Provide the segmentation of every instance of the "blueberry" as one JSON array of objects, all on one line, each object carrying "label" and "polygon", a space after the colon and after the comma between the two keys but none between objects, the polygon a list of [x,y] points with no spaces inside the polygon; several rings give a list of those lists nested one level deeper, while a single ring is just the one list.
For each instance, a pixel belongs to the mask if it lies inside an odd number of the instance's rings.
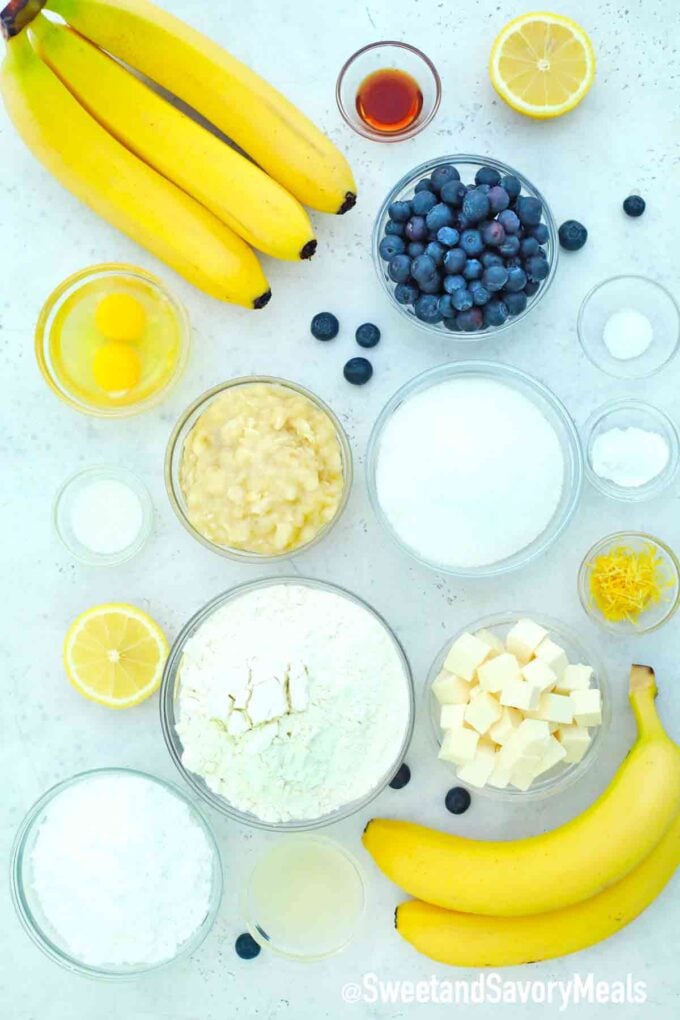
[{"label": "blueberry", "polygon": [[481,308],[475,307],[458,314],[455,321],[458,330],[464,332],[472,332],[482,328],[484,321],[483,314]]},{"label": "blueberry", "polygon": [[461,236],[461,247],[467,256],[475,256],[482,253],[484,249],[484,244],[480,232],[475,229],[466,229]]},{"label": "blueberry", "polygon": [[454,222],[454,216],[452,211],[446,203],[439,202],[428,213],[426,217],[426,223],[428,230],[436,233],[441,228],[447,226],[452,226]]},{"label": "blueberry", "polygon": [[445,798],[445,805],[448,811],[454,814],[462,814],[470,807],[471,799],[469,792],[465,789],[461,787],[455,787],[448,791]]},{"label": "blueberry", "polygon": [[543,210],[541,201],[535,197],[527,196],[521,196],[517,199],[516,208],[517,215],[521,223],[525,226],[535,226],[539,224],[541,220]]},{"label": "blueberry", "polygon": [[[323,341],[329,341],[337,336],[339,329],[339,323],[337,317],[331,313],[327,312],[323,312],[315,315],[312,320],[310,327],[312,335],[318,340]],[[400,258],[404,256],[396,256]]]},{"label": "blueberry", "polygon": [[427,191],[433,192],[432,184],[430,178],[424,178],[416,184],[414,191],[416,194]]},{"label": "blueberry", "polygon": [[517,199],[521,191],[521,184],[518,178],[513,175],[504,175],[501,180],[502,185],[511,200]]},{"label": "blueberry", "polygon": [[405,235],[408,240],[413,241],[424,241],[427,237],[427,228],[425,218],[421,216],[412,216],[407,222],[405,228]]},{"label": "blueberry", "polygon": [[414,308],[415,314],[418,319],[429,324],[435,324],[441,321],[442,316],[439,310],[439,303],[438,298],[434,295],[425,294],[416,301]]},{"label": "blueberry", "polygon": [[439,311],[443,319],[455,317],[455,310],[453,304],[451,294],[445,294],[438,298],[438,305]]},{"label": "blueberry", "polygon": [[446,164],[436,168],[431,175],[432,188],[436,192],[440,192],[442,187],[448,182],[460,180],[460,175],[457,169],[453,165]]},{"label": "blueberry", "polygon": [[389,784],[390,788],[397,790],[404,788],[409,782],[411,778],[411,772],[409,766],[405,763],[403,763]]},{"label": "blueberry", "polygon": [[501,181],[501,176],[498,171],[491,167],[483,166],[475,173],[475,183],[478,185],[488,185],[492,187],[499,185]]},{"label": "blueberry", "polygon": [[481,189],[475,188],[467,193],[463,201],[463,214],[472,224],[484,219],[489,215],[490,209],[490,205],[488,197]]},{"label": "blueberry", "polygon": [[448,329],[452,331],[459,331],[456,319],[456,317],[451,317],[443,320],[443,325]]},{"label": "blueberry", "polygon": [[466,311],[473,307],[473,296],[467,288],[459,288],[451,295],[453,306],[457,311]]},{"label": "blueberry", "polygon": [[524,289],[524,293],[529,297],[535,295],[540,288],[540,282],[531,280],[529,280],[526,285]]},{"label": "blueberry", "polygon": [[507,280],[505,286],[506,291],[513,292],[518,292],[523,290],[527,282],[527,276],[522,268],[512,266],[507,273]]},{"label": "blueberry", "polygon": [[500,247],[503,243],[506,237],[504,229],[500,223],[496,220],[492,220],[486,223],[482,229],[482,239],[487,246],[496,247]]},{"label": "blueberry", "polygon": [[485,251],[481,256],[481,261],[484,268],[489,268],[492,266],[504,265],[503,259],[500,254],[490,251]]},{"label": "blueberry", "polygon": [[509,315],[515,316],[523,312],[527,306],[527,297],[526,293],[522,291],[516,292],[505,292],[503,296],[503,301],[507,308]]},{"label": "blueberry", "polygon": [[452,275],[445,275],[443,282],[443,289],[448,294],[453,294],[456,290],[466,287],[466,279],[461,275],[456,274]]},{"label": "blueberry", "polygon": [[388,274],[395,283],[404,283],[411,277],[411,267],[412,263],[410,258],[404,254],[398,254],[389,261],[388,268]]},{"label": "blueberry", "polygon": [[388,214],[391,220],[400,223],[405,223],[410,217],[412,213],[411,203],[407,201],[397,201],[390,204],[388,208]]},{"label": "blueberry", "polygon": [[490,326],[500,326],[505,322],[508,316],[508,308],[504,301],[497,299],[492,299],[484,307],[484,324]]},{"label": "blueberry", "polygon": [[444,257],[443,267],[446,273],[456,274],[461,272],[466,262],[467,258],[466,252],[461,247],[448,249]]},{"label": "blueberry", "polygon": [[520,221],[516,213],[512,210],[508,209],[509,210],[504,210],[498,214],[498,221],[503,227],[507,235],[508,234],[514,234],[518,232],[521,226]]},{"label": "blueberry", "polygon": [[429,279],[427,279],[419,284],[422,294],[437,295],[442,292],[442,279],[441,275],[437,270]]},{"label": "blueberry", "polygon": [[586,242],[588,234],[586,229],[580,222],[573,220],[566,220],[559,228],[558,233],[560,244],[565,250],[574,251],[581,249]]},{"label": "blueberry", "polygon": [[363,385],[369,381],[373,373],[373,368],[370,362],[366,358],[360,357],[356,357],[349,360],[344,366],[343,373],[346,380],[354,385]]},{"label": "blueberry", "polygon": [[436,266],[440,266],[442,265],[445,252],[445,248],[437,241],[430,241],[425,248],[425,254],[432,258]]},{"label": "blueberry", "polygon": [[534,256],[525,261],[525,271],[528,278],[536,282],[544,280],[549,275],[549,264],[546,259],[536,256]]},{"label": "blueberry", "polygon": [[439,229],[437,233],[437,241],[441,244],[447,247],[453,247],[458,244],[460,237],[458,230],[451,226],[444,226]]},{"label": "blueberry", "polygon": [[255,958],[261,953],[261,947],[253,938],[249,933],[243,933],[235,940],[235,951],[240,958],[244,960],[250,960]]},{"label": "blueberry", "polygon": [[513,256],[506,256],[504,259],[504,265],[508,270],[513,267],[523,267],[524,263],[520,255],[515,255]]},{"label": "blueberry", "polygon": [[412,209],[414,215],[425,216],[437,203],[437,196],[431,191],[422,191],[415,195],[411,203]]},{"label": "blueberry", "polygon": [[470,285],[470,293],[472,294],[474,305],[479,306],[485,305],[490,300],[490,293],[480,280],[475,280]]},{"label": "blueberry", "polygon": [[630,195],[623,201],[623,208],[626,214],[631,217],[639,217],[644,213],[646,206],[644,199],[638,195]]},{"label": "blueberry", "polygon": [[384,231],[386,236],[396,236],[403,237],[405,230],[405,225],[399,222],[388,220]]},{"label": "blueberry", "polygon": [[421,255],[425,252],[426,246],[423,242],[417,242],[413,241],[408,244],[406,248],[406,252],[411,258],[415,258],[419,255]]},{"label": "blueberry", "polygon": [[435,261],[426,252],[414,259],[410,267],[410,274],[419,284],[428,280],[434,275],[436,267]]},{"label": "blueberry", "polygon": [[529,236],[522,239],[519,246],[519,251],[523,258],[527,258],[539,254],[539,241],[534,237]]},{"label": "blueberry", "polygon": [[386,261],[390,261],[395,255],[399,255],[404,253],[406,246],[402,238],[394,236],[389,236],[384,238],[380,241],[379,248],[379,253],[381,258]]},{"label": "blueberry", "polygon": [[547,225],[543,223],[539,223],[528,230],[528,235],[536,239],[540,245],[545,244],[548,240],[550,235]]},{"label": "blueberry", "polygon": [[358,327],[355,333],[355,338],[358,345],[364,348],[371,348],[376,346],[379,342],[381,338],[381,333],[379,328],[372,323],[364,323]]},{"label": "blueberry", "polygon": [[482,278],[485,288],[491,292],[500,291],[505,285],[508,278],[508,270],[503,266],[492,266],[485,270]]},{"label": "blueberry", "polygon": [[416,284],[409,282],[397,284],[394,291],[394,296],[398,303],[406,305],[414,303],[419,296],[420,291]]},{"label": "blueberry", "polygon": [[515,234],[509,234],[506,238],[502,245],[499,247],[499,251],[503,256],[508,258],[517,255],[520,251],[521,242],[519,236]]},{"label": "blueberry", "polygon": [[510,198],[505,188],[499,185],[491,188],[487,196],[489,201],[492,213],[496,214],[507,209],[510,202]]},{"label": "blueberry", "polygon": [[466,186],[459,181],[451,180],[443,185],[440,194],[441,200],[455,208],[460,208],[464,197],[467,191]]},{"label": "blueberry", "polygon": [[481,278],[483,271],[483,264],[477,259],[468,259],[463,270],[463,276],[465,280],[477,280]]}]

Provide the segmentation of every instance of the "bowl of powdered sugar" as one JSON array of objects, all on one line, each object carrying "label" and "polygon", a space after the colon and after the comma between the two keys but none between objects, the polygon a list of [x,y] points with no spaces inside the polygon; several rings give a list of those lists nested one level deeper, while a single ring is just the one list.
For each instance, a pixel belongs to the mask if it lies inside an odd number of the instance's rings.
[{"label": "bowl of powdered sugar", "polygon": [[387,786],[403,760],[414,726],[414,697],[410,667],[400,644],[384,620],[362,600],[339,587],[299,577],[266,579],[236,587],[210,602],[187,623],[170,652],[161,689],[161,724],[171,757],[188,783],[211,807],[245,824],[267,829],[302,830],[323,826],[358,811]]}]

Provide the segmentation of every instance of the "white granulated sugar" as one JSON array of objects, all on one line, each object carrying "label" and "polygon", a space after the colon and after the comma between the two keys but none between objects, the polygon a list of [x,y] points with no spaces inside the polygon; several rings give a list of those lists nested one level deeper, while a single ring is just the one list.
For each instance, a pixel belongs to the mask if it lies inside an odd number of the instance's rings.
[{"label": "white granulated sugar", "polygon": [[645,485],[659,475],[667,466],[670,456],[670,449],[667,441],[663,435],[637,427],[618,428],[616,427],[601,433],[594,438],[591,450],[591,460],[593,469],[598,476],[611,481],[622,487],[633,488]]},{"label": "white granulated sugar", "polygon": [[399,407],[384,428],[378,452],[376,477],[378,501],[395,531],[408,546],[427,561],[470,569],[497,563],[526,547],[545,530],[558,507],[563,487],[564,461],[558,435],[537,406],[516,389],[497,381],[472,377],[447,380],[412,396]]},{"label": "white granulated sugar", "polygon": [[92,482],[75,494],[70,511],[71,524],[75,537],[85,547],[96,554],[111,555],[120,552],[133,544],[138,536],[143,524],[143,509],[139,497],[129,486],[115,479],[100,479]]},{"label": "white granulated sugar", "polygon": [[48,806],[31,853],[32,885],[56,939],[73,957],[90,966],[152,965],[170,959],[202,924],[209,910],[213,875],[213,852],[204,832],[191,815],[185,803],[157,783],[136,775],[106,774],[91,777],[61,792]]},{"label": "white granulated sugar", "polygon": [[218,609],[187,642],[181,665],[177,731],[183,745],[182,763],[234,807],[270,822],[319,818],[370,792],[397,761],[409,720],[409,692],[403,662],[389,632],[371,612],[342,594],[301,584],[274,584],[242,594]]},{"label": "white granulated sugar", "polygon": [[654,335],[652,324],[644,314],[632,308],[624,308],[615,312],[607,319],[603,331],[603,341],[611,356],[619,360],[628,360],[639,357],[647,350],[653,341]]}]

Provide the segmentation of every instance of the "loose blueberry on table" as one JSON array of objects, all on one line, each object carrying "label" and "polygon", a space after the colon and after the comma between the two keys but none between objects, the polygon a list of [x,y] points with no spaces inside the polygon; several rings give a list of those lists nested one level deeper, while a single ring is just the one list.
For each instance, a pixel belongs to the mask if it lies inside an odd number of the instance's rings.
[{"label": "loose blueberry on table", "polygon": [[349,382],[355,385],[363,385],[369,381],[373,374],[373,368],[370,362],[366,358],[360,357],[356,357],[351,359],[345,364],[343,372],[345,379]]},{"label": "loose blueberry on table", "polygon": [[409,782],[411,778],[411,772],[409,766],[405,763],[403,763],[389,784],[390,788],[397,790],[404,788]]},{"label": "loose blueberry on table", "polygon": [[573,220],[566,220],[560,227],[558,233],[560,244],[566,251],[574,251],[579,250],[585,245],[588,234],[587,230],[580,222]]},{"label": "loose blueberry on table", "polygon": [[629,216],[636,218],[640,216],[644,213],[646,206],[644,199],[638,195],[630,195],[624,200],[623,205],[624,212]]},{"label": "loose blueberry on table", "polygon": [[550,266],[544,246],[551,236],[543,218],[542,202],[536,197],[522,194],[522,183],[513,175],[502,176],[494,167],[480,166],[472,183],[464,184],[456,167],[443,164],[415,185],[413,197],[391,203],[378,254],[386,264],[388,278],[395,284],[395,301],[412,309],[416,319],[433,326],[441,323],[453,332],[472,332],[501,325],[509,318],[522,314],[549,274]]},{"label": "loose blueberry on table", "polygon": [[235,950],[238,956],[244,960],[250,960],[255,958],[261,953],[261,947],[249,933],[243,933],[236,938],[235,946]]},{"label": "loose blueberry on table", "polygon": [[381,333],[379,328],[373,323],[364,323],[358,327],[355,334],[355,338],[358,345],[364,348],[373,348],[378,344],[381,338]]},{"label": "loose blueberry on table", "polygon": [[454,814],[462,814],[469,808],[471,801],[470,793],[465,789],[461,787],[455,787],[448,791],[445,798],[445,805],[448,811]]},{"label": "loose blueberry on table", "polygon": [[[313,336],[320,341],[329,341],[337,336],[339,329],[339,323],[337,317],[331,313],[327,312],[322,312],[313,317],[310,328]],[[396,240],[391,237],[390,240]]]}]

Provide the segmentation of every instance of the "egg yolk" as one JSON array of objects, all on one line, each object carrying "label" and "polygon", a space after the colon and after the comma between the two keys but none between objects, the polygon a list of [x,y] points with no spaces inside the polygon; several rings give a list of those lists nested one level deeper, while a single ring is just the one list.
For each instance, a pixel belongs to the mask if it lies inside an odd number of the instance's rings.
[{"label": "egg yolk", "polygon": [[144,331],[146,323],[146,312],[141,303],[133,296],[127,293],[113,292],[102,298],[95,309],[95,324],[99,333],[107,339],[112,340],[131,342],[138,340]]},{"label": "egg yolk", "polygon": [[132,389],[139,382],[141,375],[141,363],[140,358],[136,350],[125,343],[114,341],[108,341],[98,348],[94,355],[92,366],[93,374],[96,384],[104,390],[110,393],[116,393]]}]

